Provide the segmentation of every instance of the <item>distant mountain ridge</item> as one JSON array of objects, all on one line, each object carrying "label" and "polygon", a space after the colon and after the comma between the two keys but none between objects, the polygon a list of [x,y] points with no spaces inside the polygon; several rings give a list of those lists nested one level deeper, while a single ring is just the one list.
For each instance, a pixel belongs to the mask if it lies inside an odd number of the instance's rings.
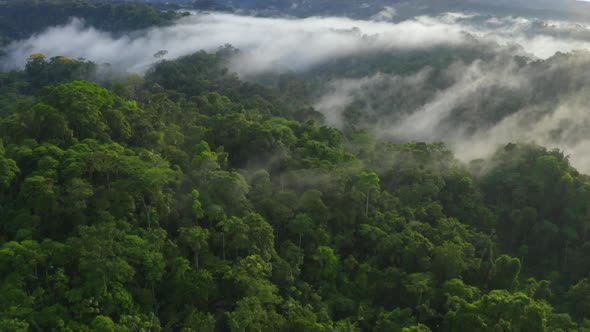
[{"label": "distant mountain ridge", "polygon": [[144,2],[155,3],[167,3],[199,5],[214,3],[240,11],[253,12],[264,15],[283,14],[298,16],[329,15],[337,15],[358,18],[368,18],[378,13],[386,7],[392,7],[399,11],[400,16],[412,15],[417,13],[428,14],[434,14],[446,11],[475,11],[493,14],[527,16],[536,16],[542,18],[573,18],[583,20],[590,20],[590,2],[575,0],[460,0],[349,0],[336,1],[332,0],[198,0],[144,0]]}]

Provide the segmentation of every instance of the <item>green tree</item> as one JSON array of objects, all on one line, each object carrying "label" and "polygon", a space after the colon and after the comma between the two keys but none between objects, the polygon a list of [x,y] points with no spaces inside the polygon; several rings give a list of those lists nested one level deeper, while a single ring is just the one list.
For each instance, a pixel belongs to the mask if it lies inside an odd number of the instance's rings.
[{"label": "green tree", "polygon": [[368,217],[369,204],[370,194],[371,190],[379,190],[379,184],[380,180],[378,176],[375,172],[362,172],[359,177],[358,182],[358,186],[360,191],[366,192],[365,216]]},{"label": "green tree", "polygon": [[209,231],[198,226],[194,226],[189,228],[180,228],[179,233],[180,241],[191,249],[193,253],[193,259],[196,269],[200,268],[199,267],[199,254],[204,250],[206,250],[208,245]]},{"label": "green tree", "polygon": [[490,272],[490,276],[489,285],[490,289],[499,289],[512,290],[518,286],[518,280],[521,269],[521,265],[519,260],[506,255],[503,255],[497,258]]}]

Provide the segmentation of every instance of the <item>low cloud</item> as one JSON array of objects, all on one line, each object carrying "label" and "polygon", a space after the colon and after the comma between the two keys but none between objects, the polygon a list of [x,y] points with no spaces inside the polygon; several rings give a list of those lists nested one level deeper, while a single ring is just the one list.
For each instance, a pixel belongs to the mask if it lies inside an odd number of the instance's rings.
[{"label": "low cloud", "polygon": [[397,11],[394,7],[388,6],[386,6],[380,11],[376,14],[371,17],[372,20],[377,21],[391,21],[397,15]]},{"label": "low cloud", "polygon": [[590,113],[587,106],[590,100],[587,96],[590,92],[588,88],[578,94],[565,97],[556,105],[547,110],[538,106],[528,107],[505,118],[499,123],[489,129],[480,131],[462,140],[456,140],[454,144],[455,149],[464,160],[470,160],[487,156],[494,152],[499,146],[511,142],[531,142],[550,148],[558,148],[570,156],[571,164],[585,173],[590,173]]},{"label": "low cloud", "polygon": [[26,40],[9,44],[5,66],[13,68],[24,66],[27,57],[32,53],[43,53],[49,56],[63,55],[90,59],[132,71],[141,72],[154,62],[153,53],[163,49],[169,51],[167,58],[174,58],[201,50],[213,50],[228,43],[242,50],[240,58],[235,61],[233,69],[244,76],[272,70],[304,70],[330,59],[383,49],[425,48],[445,44],[457,44],[465,41],[461,27],[443,23],[437,24],[423,20],[410,20],[396,24],[372,21],[361,21],[344,18],[313,18],[301,19],[265,18],[215,13],[211,14],[198,14],[181,19],[171,27],[155,28],[120,37],[116,37],[84,25],[82,21],[75,19],[67,25],[51,28]]},{"label": "low cloud", "polygon": [[[358,79],[345,79],[333,80],[327,85],[326,92],[315,102],[314,107],[324,114],[326,123],[332,126],[342,128],[344,124],[343,119],[343,112],[350,106],[356,102],[362,102],[359,107],[367,118],[376,118],[389,124],[398,120],[401,114],[409,114],[419,107],[425,98],[429,97],[428,81],[432,78],[432,68],[426,67],[415,74],[406,76],[378,73],[369,77]],[[388,113],[382,110],[383,105],[396,111]]]},{"label": "low cloud", "polygon": [[448,13],[436,16],[421,16],[397,22],[376,21],[395,16],[395,9],[388,7],[373,20],[355,20],[346,18],[316,17],[301,19],[252,17],[221,13],[197,14],[180,19],[173,26],[150,29],[119,37],[85,26],[81,20],[73,19],[68,25],[51,28],[26,40],[16,42],[8,46],[4,67],[11,68],[23,67],[29,54],[40,52],[50,56],[60,55],[89,59],[101,63],[109,63],[116,67],[134,72],[144,72],[155,60],[152,54],[163,49],[168,51],[167,59],[171,59],[203,49],[212,51],[225,44],[231,44],[242,50],[240,57],[236,59],[232,69],[243,76],[247,76],[269,71],[302,71],[335,58],[388,50],[424,49],[447,45],[459,45],[471,42],[475,38],[503,45],[520,44],[526,52],[541,58],[549,57],[558,51],[566,52],[576,49],[590,48],[587,34],[582,33],[587,27],[565,22],[555,22],[551,25],[543,25],[533,20],[522,18],[492,18],[471,13]]},{"label": "low cloud", "polygon": [[[343,112],[350,106],[361,105],[364,116],[356,125],[372,131],[377,137],[402,141],[412,140],[432,142],[443,141],[452,147],[458,157],[465,161],[490,156],[497,148],[510,142],[526,142],[535,143],[551,148],[558,148],[569,154],[572,164],[584,172],[590,172],[590,111],[587,106],[590,102],[590,79],[586,74],[590,68],[590,53],[578,52],[573,54],[555,56],[545,61],[532,61],[528,63],[519,63],[509,56],[500,56],[489,61],[476,60],[471,63],[456,62],[443,70],[437,71],[427,68],[415,74],[404,76],[380,73],[367,78],[338,80],[331,81],[329,90],[316,102],[315,107],[324,114],[331,125],[343,127]],[[436,85],[442,78],[448,84]]]}]

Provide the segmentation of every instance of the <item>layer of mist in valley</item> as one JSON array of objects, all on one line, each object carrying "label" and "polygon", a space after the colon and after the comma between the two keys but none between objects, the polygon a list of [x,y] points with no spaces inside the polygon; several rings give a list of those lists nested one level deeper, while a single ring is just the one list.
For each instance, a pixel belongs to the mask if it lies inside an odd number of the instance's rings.
[{"label": "layer of mist in valley", "polygon": [[26,39],[9,44],[1,64],[4,69],[24,68],[29,55],[34,53],[87,59],[114,69],[131,73],[144,73],[159,59],[153,55],[162,49],[166,51],[165,59],[174,59],[200,50],[213,51],[228,43],[240,50],[229,62],[230,69],[243,79],[261,82],[277,82],[283,74],[301,79],[311,92],[301,96],[323,114],[326,124],[342,129],[351,128],[366,130],[383,139],[427,141],[442,141],[452,147],[460,159],[468,160],[487,157],[500,145],[516,141],[533,142],[552,148],[559,148],[569,155],[573,165],[586,172],[590,172],[589,145],[590,114],[587,109],[589,84],[590,55],[585,50],[590,49],[590,25],[578,9],[589,7],[577,2],[500,2],[492,4],[486,1],[444,2],[428,7],[401,1],[389,6],[380,3],[364,19],[343,17],[314,16],[301,18],[291,16],[247,15],[245,11],[235,13],[195,12],[170,26],[153,28],[121,36],[115,36],[86,25],[83,20],[72,18],[69,24],[50,28]]}]

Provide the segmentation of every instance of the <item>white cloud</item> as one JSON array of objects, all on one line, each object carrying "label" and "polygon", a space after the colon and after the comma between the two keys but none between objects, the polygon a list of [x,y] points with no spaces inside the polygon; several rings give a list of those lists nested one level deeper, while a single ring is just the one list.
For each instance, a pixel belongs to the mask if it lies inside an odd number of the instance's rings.
[{"label": "white cloud", "polygon": [[[584,78],[590,63],[590,54],[580,54],[572,56],[554,59],[542,66],[532,64],[520,66],[508,58],[500,57],[486,62],[479,60],[469,64],[457,62],[438,74],[427,68],[415,74],[406,76],[390,75],[380,73],[367,78],[335,80],[331,83],[327,93],[318,100],[314,107],[324,114],[331,125],[342,126],[342,112],[353,103],[364,105],[362,111],[369,116],[366,122],[357,124],[371,130],[377,137],[402,141],[410,140],[431,142],[442,141],[448,144],[459,158],[465,161],[489,156],[501,146],[511,142],[526,142],[535,143],[551,148],[558,148],[571,155],[571,163],[582,171],[590,173],[590,112],[587,107],[590,102],[590,80]],[[509,99],[508,90],[527,102],[523,105],[516,103],[515,109],[505,109],[506,105],[501,103]],[[451,84],[430,92],[435,75],[449,78]],[[567,79],[554,83],[563,86],[563,91],[554,91],[545,81]],[[375,110],[371,104],[377,104],[380,109]],[[538,97],[539,93],[548,95]],[[500,106],[493,104],[500,101]],[[495,113],[491,118],[489,112]]]},{"label": "white cloud", "polygon": [[[168,58],[174,58],[203,49],[212,50],[227,43],[243,50],[242,57],[236,61],[234,68],[240,74],[247,75],[269,70],[302,70],[334,58],[381,50],[392,50],[426,48],[444,45],[457,45],[467,42],[467,34],[502,44],[520,43],[526,51],[544,59],[557,51],[567,52],[576,49],[590,49],[590,42],[578,36],[565,34],[571,26],[555,27],[563,38],[553,36],[550,29],[537,33],[533,31],[535,22],[524,18],[494,18],[482,25],[477,14],[449,13],[434,17],[422,16],[395,23],[355,20],[346,18],[314,17],[303,19],[265,18],[216,13],[195,15],[181,19],[172,26],[152,29],[118,37],[84,26],[80,20],[74,20],[68,25],[51,28],[28,39],[11,44],[8,49],[9,56],[4,62],[5,67],[22,67],[29,54],[39,52],[52,56],[61,55],[91,59],[99,63],[108,62],[118,67],[140,72],[146,69],[154,60],[152,54],[162,49],[169,50]],[[393,15],[394,11],[387,7],[382,14]]]},{"label": "white cloud", "polygon": [[66,26],[54,27],[28,39],[10,44],[5,67],[22,67],[30,54],[39,52],[51,56],[61,55],[91,59],[99,63],[106,62],[118,67],[141,72],[154,61],[152,55],[159,50],[168,50],[168,58],[174,58],[200,50],[214,50],[220,46],[229,43],[244,51],[236,63],[235,70],[242,74],[250,74],[273,69],[292,70],[301,70],[335,57],[351,55],[378,49],[397,49],[427,47],[443,44],[456,44],[463,41],[461,27],[452,25],[421,20],[411,20],[397,24],[369,21],[361,21],[344,18],[323,18],[315,17],[304,19],[264,18],[215,13],[196,15],[181,19],[171,27],[155,28],[117,38],[109,34],[85,27],[80,20],[74,20]]},{"label": "white cloud", "polygon": [[371,17],[372,20],[379,21],[391,21],[397,14],[397,12],[395,8],[390,6],[386,6],[379,12]]}]

